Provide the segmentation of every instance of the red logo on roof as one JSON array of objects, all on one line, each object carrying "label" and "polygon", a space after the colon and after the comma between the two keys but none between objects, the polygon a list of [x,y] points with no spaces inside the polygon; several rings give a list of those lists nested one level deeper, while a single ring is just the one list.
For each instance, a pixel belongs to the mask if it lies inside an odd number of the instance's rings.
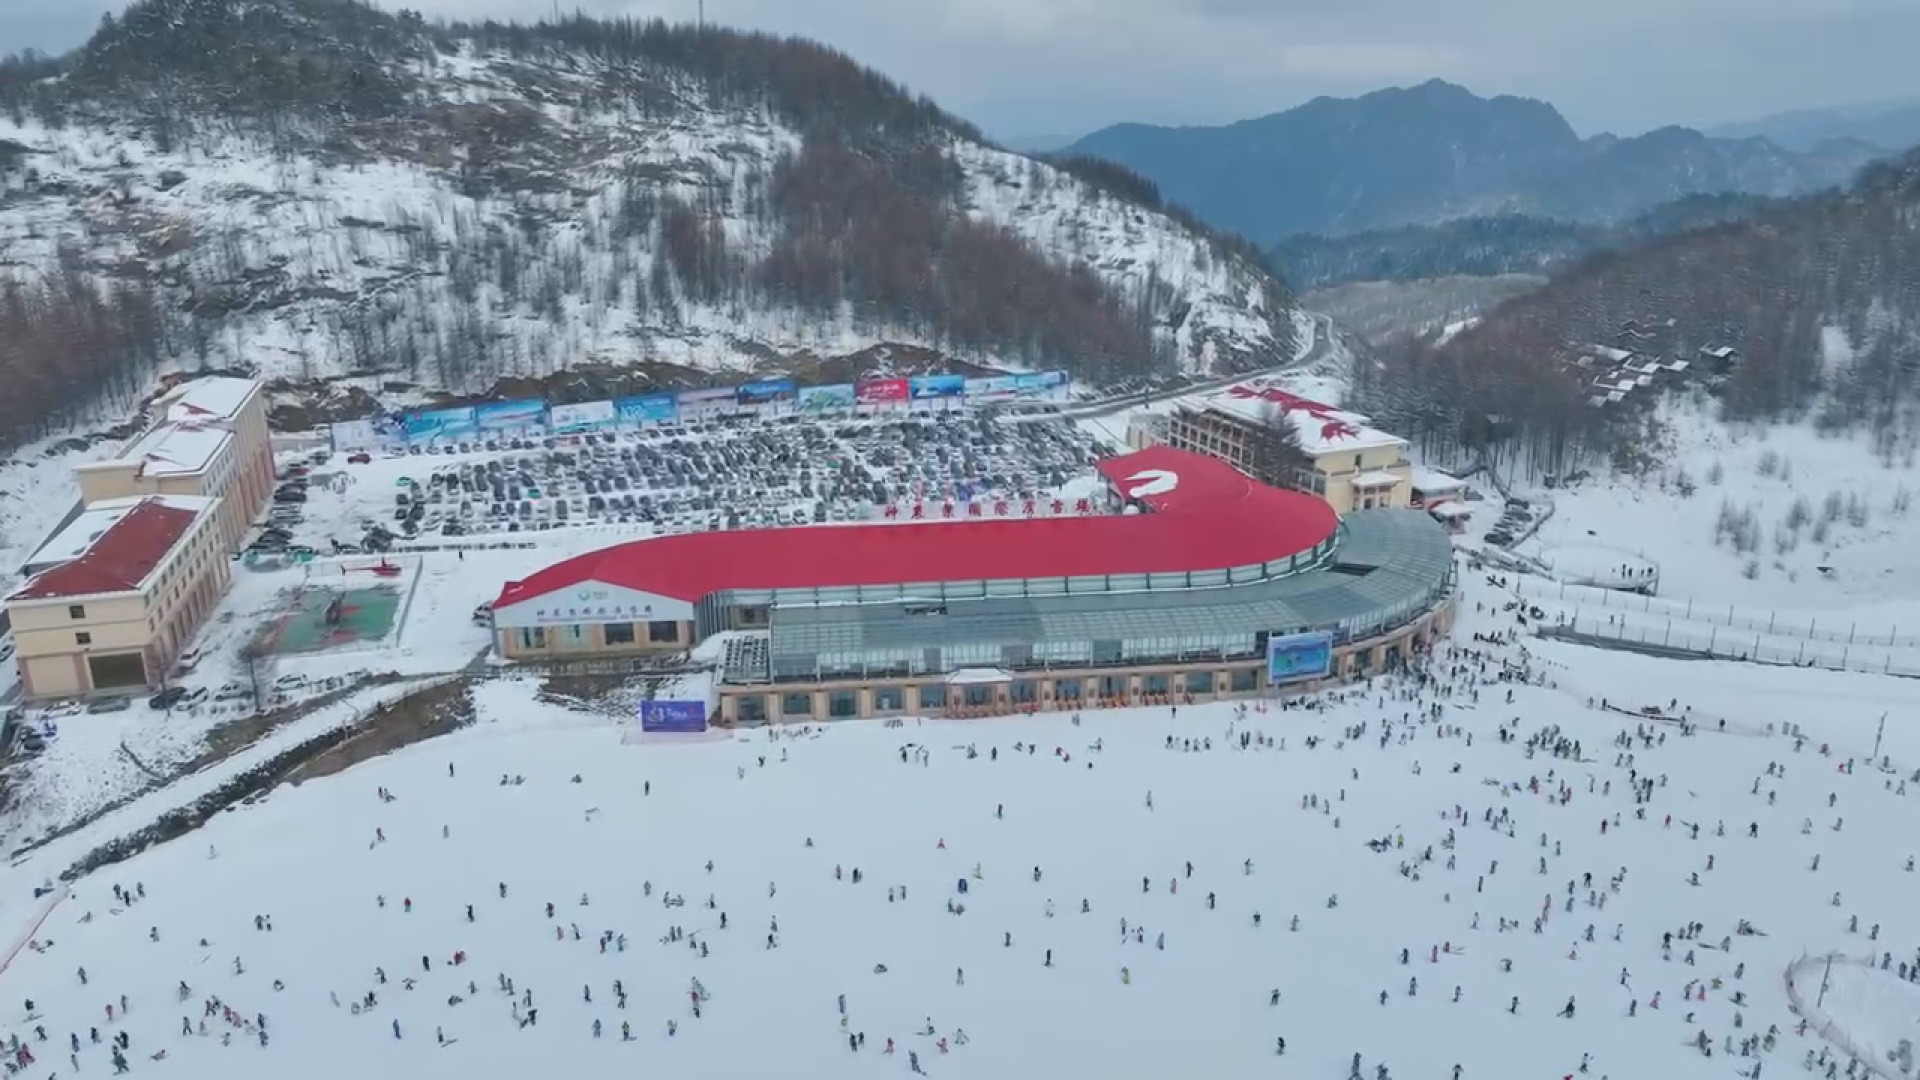
[{"label": "red logo on roof", "polygon": [[1247,400],[1262,400],[1277,406],[1284,417],[1298,411],[1322,422],[1320,437],[1323,442],[1359,436],[1359,429],[1340,416],[1334,408],[1280,389],[1252,384],[1241,384],[1228,387],[1227,392],[1230,396]]}]

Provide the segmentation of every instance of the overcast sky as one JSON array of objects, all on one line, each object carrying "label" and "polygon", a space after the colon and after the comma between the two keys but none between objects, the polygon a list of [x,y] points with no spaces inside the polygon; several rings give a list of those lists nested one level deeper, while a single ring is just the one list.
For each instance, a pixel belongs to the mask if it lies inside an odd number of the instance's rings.
[{"label": "overcast sky", "polygon": [[[1512,93],[1550,100],[1584,134],[1607,129],[1627,135],[1669,123],[1703,125],[1803,107],[1920,97],[1920,70],[1910,51],[1920,39],[1920,0],[707,0],[709,21],[821,39],[906,82],[1004,139],[1080,133],[1114,122],[1217,123],[1279,111],[1321,94],[1345,96],[1441,76],[1483,94]],[[0,53],[29,46],[57,53],[79,45],[104,11],[124,7],[124,0],[0,0]],[[425,14],[533,18],[553,11],[554,0],[413,0]],[[698,0],[562,0],[561,8],[601,14],[693,19]]]}]

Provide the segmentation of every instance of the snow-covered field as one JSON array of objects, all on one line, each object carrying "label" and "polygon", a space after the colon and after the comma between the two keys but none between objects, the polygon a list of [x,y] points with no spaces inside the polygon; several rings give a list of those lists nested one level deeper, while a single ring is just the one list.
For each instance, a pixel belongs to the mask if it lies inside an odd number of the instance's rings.
[{"label": "snow-covered field", "polygon": [[[1518,647],[1467,644],[1443,657],[1426,685],[1384,681],[1290,710],[1204,706],[971,723],[846,724],[715,742],[622,744],[618,727],[537,702],[530,680],[480,686],[481,725],[217,817],[200,832],[79,882],[49,915],[28,890],[104,835],[105,822],[31,857],[0,881],[0,919],[34,941],[5,967],[16,996],[36,1004],[13,1025],[48,1070],[66,1073],[71,1032],[83,1072],[108,1068],[106,1040],[124,1032],[141,1075],[403,1077],[552,1071],[585,1078],[665,1071],[720,1076],[905,1072],[912,1052],[929,1076],[1342,1075],[1358,1051],[1366,1073],[1501,1080],[1575,1074],[1587,1054],[1591,1076],[1719,1077],[1752,1067],[1737,1041],[1772,1037],[1769,1072],[1825,1044],[1795,1032],[1782,976],[1802,955],[1888,953],[1889,971],[1855,973],[1887,996],[1920,940],[1909,859],[1920,729],[1897,723],[1885,735],[1891,774],[1869,765],[1877,716],[1920,688],[1872,677],[1666,662],[1540,644],[1531,662],[1538,686],[1495,681]],[[1698,722],[1694,733],[1589,706],[1626,685],[1635,708],[1677,696]],[[1895,1046],[1905,1012],[1867,1007],[1831,1020],[1863,1046]],[[1504,624],[1470,613],[1465,631],[1493,634]],[[112,886],[145,892],[128,908]],[[1704,1031],[1714,1058],[1689,1045]]]}]

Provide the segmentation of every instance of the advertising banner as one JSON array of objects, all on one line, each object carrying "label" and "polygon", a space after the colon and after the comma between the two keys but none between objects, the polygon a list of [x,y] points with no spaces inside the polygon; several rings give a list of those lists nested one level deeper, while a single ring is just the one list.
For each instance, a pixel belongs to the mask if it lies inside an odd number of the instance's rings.
[{"label": "advertising banner", "polygon": [[1312,633],[1270,637],[1268,641],[1267,669],[1269,685],[1278,685],[1292,682],[1324,678],[1330,673],[1333,639],[1330,633]]},{"label": "advertising banner", "polygon": [[707,729],[706,716],[706,703],[701,701],[642,700],[638,706],[642,732],[660,733],[701,733]]},{"label": "advertising banner", "polygon": [[966,380],[964,393],[969,402],[989,402],[1010,400],[1022,394],[1020,376],[996,376],[983,378],[971,378]]},{"label": "advertising banner", "polygon": [[680,399],[671,392],[618,399],[614,404],[620,424],[627,426],[645,426],[674,422],[679,415]]},{"label": "advertising banner", "polygon": [[709,388],[679,391],[676,396],[676,410],[682,418],[724,412],[734,412],[736,404],[736,392],[733,387],[720,388]]},{"label": "advertising banner", "polygon": [[855,384],[847,383],[799,388],[797,401],[801,411],[811,413],[851,412],[857,403]]},{"label": "advertising banner", "polygon": [[751,381],[738,387],[736,393],[737,404],[743,407],[757,407],[792,401],[796,396],[796,385],[790,378]]},{"label": "advertising banner", "polygon": [[1068,384],[1068,376],[1063,370],[1034,373],[1025,373],[1011,377],[1014,385],[1014,392],[1019,396],[1039,396],[1064,391]]},{"label": "advertising banner", "polygon": [[908,401],[910,397],[910,385],[908,379],[900,378],[858,380],[855,385],[856,402],[861,405],[900,403]]},{"label": "advertising banner", "polygon": [[496,432],[546,427],[546,406],[543,400],[532,399],[519,401],[486,403],[475,407],[475,422],[478,429],[485,432]]},{"label": "advertising banner", "polygon": [[920,401],[960,398],[965,392],[966,378],[956,375],[915,376],[908,380],[910,395],[913,400]]},{"label": "advertising banner", "polygon": [[618,414],[613,400],[550,407],[548,418],[549,429],[556,434],[566,434],[594,431],[612,426],[617,422]]},{"label": "advertising banner", "polygon": [[455,440],[472,437],[477,431],[475,411],[472,407],[409,412],[402,421],[405,437],[409,443],[421,443],[437,440]]},{"label": "advertising banner", "polygon": [[336,452],[348,452],[375,448],[387,441],[384,435],[387,425],[385,418],[337,422],[329,425],[330,446]]}]

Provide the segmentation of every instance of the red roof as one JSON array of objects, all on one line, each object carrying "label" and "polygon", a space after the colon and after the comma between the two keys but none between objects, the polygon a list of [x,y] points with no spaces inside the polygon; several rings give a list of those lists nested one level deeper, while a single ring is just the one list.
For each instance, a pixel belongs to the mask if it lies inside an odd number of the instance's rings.
[{"label": "red roof", "polygon": [[136,591],[198,518],[198,510],[168,505],[157,497],[148,497],[107,528],[81,556],[32,577],[11,599],[24,600],[82,596]]},{"label": "red roof", "polygon": [[737,589],[784,589],[1200,571],[1255,565],[1310,550],[1333,534],[1338,517],[1322,499],[1263,486],[1216,459],[1161,447],[1101,462],[1100,472],[1120,490],[1157,489],[1139,498],[1157,512],[1109,516],[808,527],[681,534],[616,545],[560,562],[501,590],[496,610],[590,581],[693,602],[715,592]]}]

